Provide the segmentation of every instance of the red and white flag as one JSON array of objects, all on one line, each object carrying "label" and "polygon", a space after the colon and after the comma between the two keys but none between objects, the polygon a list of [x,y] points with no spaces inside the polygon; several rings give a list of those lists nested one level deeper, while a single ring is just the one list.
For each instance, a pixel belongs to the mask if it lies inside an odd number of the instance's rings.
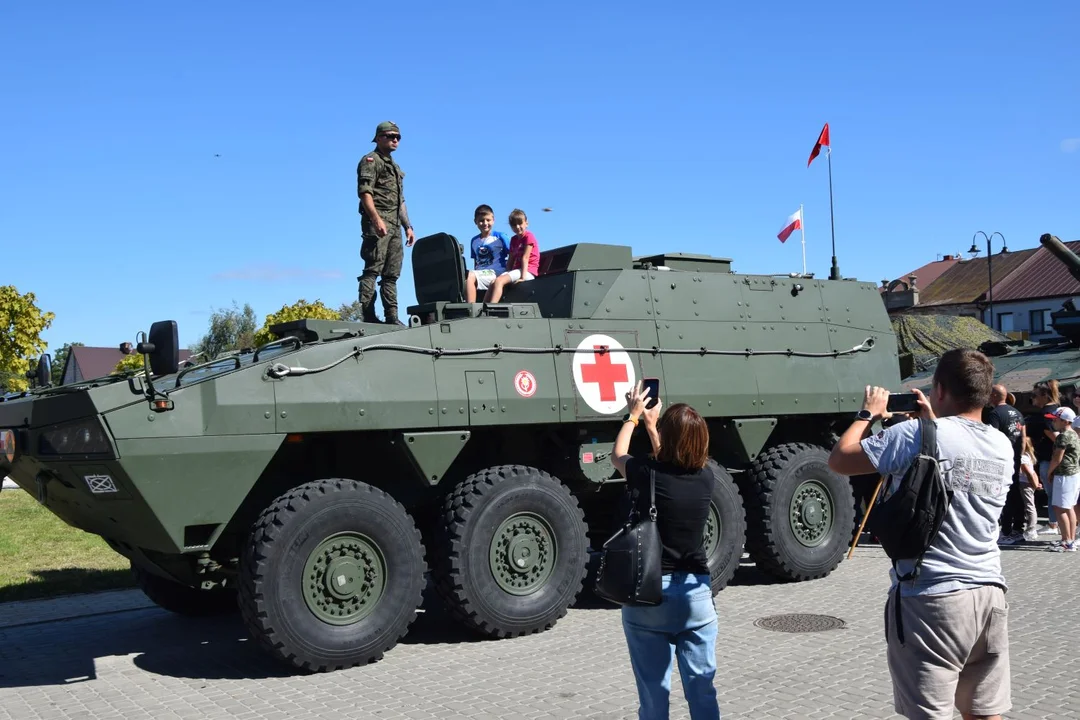
[{"label": "red and white flag", "polygon": [[818,155],[822,146],[830,147],[829,124],[826,122],[822,130],[816,143],[813,148],[808,160],[808,167]]},{"label": "red and white flag", "polygon": [[791,234],[796,230],[802,229],[803,225],[802,216],[802,210],[801,208],[787,218],[783,227],[778,236],[779,239],[782,243],[786,241]]}]

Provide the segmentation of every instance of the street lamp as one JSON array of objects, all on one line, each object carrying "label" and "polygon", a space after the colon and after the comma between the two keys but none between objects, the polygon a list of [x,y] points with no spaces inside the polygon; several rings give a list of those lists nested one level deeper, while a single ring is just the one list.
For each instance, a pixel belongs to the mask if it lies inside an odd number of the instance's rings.
[{"label": "street lamp", "polygon": [[1000,232],[994,232],[988,237],[985,232],[980,230],[973,235],[972,247],[968,251],[973,260],[980,251],[975,242],[975,238],[981,233],[986,240],[988,262],[988,308],[990,320],[988,324],[991,329],[995,329],[994,324],[992,290],[992,265],[991,242],[992,237],[996,235],[1001,237],[1002,241],[1002,248],[999,254],[1008,254],[1008,250],[1005,238]]}]

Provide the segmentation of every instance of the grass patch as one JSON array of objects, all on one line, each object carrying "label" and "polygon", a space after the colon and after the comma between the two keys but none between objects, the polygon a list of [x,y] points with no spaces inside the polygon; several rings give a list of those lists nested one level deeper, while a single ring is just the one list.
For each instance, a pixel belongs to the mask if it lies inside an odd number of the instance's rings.
[{"label": "grass patch", "polygon": [[111,549],[100,537],[69,526],[38,503],[27,493],[21,490],[6,490],[0,493],[0,603],[133,586],[128,560]]}]

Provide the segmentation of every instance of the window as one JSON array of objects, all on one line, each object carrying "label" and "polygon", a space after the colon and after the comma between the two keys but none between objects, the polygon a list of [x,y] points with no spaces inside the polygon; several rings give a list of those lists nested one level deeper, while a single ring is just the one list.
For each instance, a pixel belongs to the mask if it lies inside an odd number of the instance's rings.
[{"label": "window", "polygon": [[1006,313],[997,313],[997,328],[999,332],[1006,333],[1013,332],[1014,329],[1013,324],[1013,313],[1010,312]]},{"label": "window", "polygon": [[1044,334],[1050,331],[1051,320],[1050,316],[1051,310],[1047,309],[1030,310],[1030,332],[1032,335],[1039,334]]}]

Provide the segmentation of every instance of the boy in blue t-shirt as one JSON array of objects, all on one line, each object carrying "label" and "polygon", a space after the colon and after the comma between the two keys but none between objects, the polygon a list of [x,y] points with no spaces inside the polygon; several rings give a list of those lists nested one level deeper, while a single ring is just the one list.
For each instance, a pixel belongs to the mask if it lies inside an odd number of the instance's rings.
[{"label": "boy in blue t-shirt", "polygon": [[470,254],[474,262],[474,270],[469,272],[466,281],[466,302],[475,303],[478,289],[486,291],[494,282],[496,277],[505,274],[510,242],[501,232],[493,231],[494,219],[493,208],[483,203],[474,210],[474,221],[480,231],[471,241]]}]

